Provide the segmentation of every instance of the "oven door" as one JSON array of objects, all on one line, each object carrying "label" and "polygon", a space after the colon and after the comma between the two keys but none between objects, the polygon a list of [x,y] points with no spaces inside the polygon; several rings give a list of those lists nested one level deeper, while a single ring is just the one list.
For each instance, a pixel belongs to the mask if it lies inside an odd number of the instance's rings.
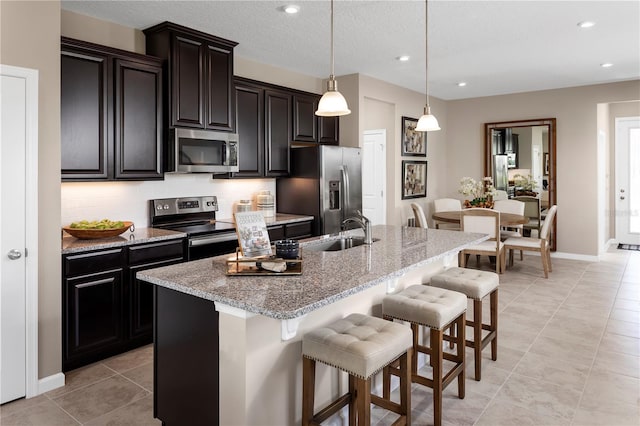
[{"label": "oven door", "polygon": [[227,232],[211,234],[203,236],[190,237],[188,243],[188,261],[212,257],[225,254],[234,253],[238,245],[237,235],[234,230],[233,232]]}]

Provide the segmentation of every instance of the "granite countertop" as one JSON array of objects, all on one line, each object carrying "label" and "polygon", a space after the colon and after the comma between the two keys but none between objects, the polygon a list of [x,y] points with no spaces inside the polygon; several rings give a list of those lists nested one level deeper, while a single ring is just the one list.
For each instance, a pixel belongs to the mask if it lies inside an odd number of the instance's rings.
[{"label": "granite countertop", "polygon": [[[231,255],[222,256],[142,271],[137,274],[137,278],[161,286],[254,313],[277,319],[293,319],[393,278],[399,277],[411,270],[455,254],[461,249],[487,239],[487,235],[444,230],[379,225],[373,227],[373,237],[379,239],[370,246],[364,245],[341,251],[331,252],[312,251],[313,247],[339,237],[338,235],[319,237],[302,242],[302,276],[226,276],[226,261]],[[361,235],[361,230],[352,231]]]},{"label": "granite countertop", "polygon": [[[119,236],[111,238],[88,240],[78,239],[64,232],[62,240],[62,254],[77,253],[123,246],[164,240],[177,239],[186,237],[185,233],[155,228],[136,228],[134,233],[127,231]],[[265,218],[265,223],[269,226],[313,220],[313,216],[306,216],[277,213],[275,217]],[[233,218],[216,220],[220,222],[234,223]]]},{"label": "granite countertop", "polygon": [[110,248],[119,247],[136,244],[183,238],[187,236],[185,233],[154,228],[136,228],[134,232],[126,231],[119,236],[109,238],[85,240],[86,239],[78,239],[63,232],[62,245],[62,254],[77,253]]}]

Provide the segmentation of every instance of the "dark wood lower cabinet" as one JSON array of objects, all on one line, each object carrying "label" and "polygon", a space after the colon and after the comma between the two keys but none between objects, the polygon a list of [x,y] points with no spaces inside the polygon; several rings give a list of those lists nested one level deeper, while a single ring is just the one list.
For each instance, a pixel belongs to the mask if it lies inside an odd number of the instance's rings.
[{"label": "dark wood lower cabinet", "polygon": [[305,221],[303,222],[298,222],[279,225],[269,226],[268,231],[271,242],[284,239],[300,239],[310,237],[312,236],[312,221]]},{"label": "dark wood lower cabinet", "polygon": [[185,240],[178,239],[153,243],[140,244],[124,247],[64,255],[62,260],[63,264],[62,296],[63,302],[63,371],[68,371],[111,356],[153,342],[153,285],[135,279],[137,271],[178,263],[186,260]]},{"label": "dark wood lower cabinet", "polygon": [[65,319],[64,348],[64,357],[67,361],[66,366],[68,370],[114,353],[114,349],[121,345],[124,341],[123,316],[123,269],[117,269],[112,271],[69,279],[65,280],[64,285],[66,293],[67,309],[67,315]]},{"label": "dark wood lower cabinet", "polygon": [[155,301],[154,322],[154,417],[160,419],[164,425],[200,425],[214,426],[219,424],[219,315],[213,302],[162,287],[154,286]]}]

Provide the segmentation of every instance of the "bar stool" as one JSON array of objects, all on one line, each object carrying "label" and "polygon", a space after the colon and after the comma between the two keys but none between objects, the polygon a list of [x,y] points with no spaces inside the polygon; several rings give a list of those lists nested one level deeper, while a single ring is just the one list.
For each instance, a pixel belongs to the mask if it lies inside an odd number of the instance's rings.
[{"label": "bar stool", "polygon": [[[498,298],[499,275],[492,272],[453,267],[440,274],[431,277],[430,285],[436,287],[464,293],[468,298],[473,300],[473,320],[466,321],[466,325],[473,327],[473,340],[466,340],[466,346],[474,348],[475,370],[475,381],[481,380],[481,367],[482,351],[491,341],[491,357],[494,362],[497,358]],[[490,324],[482,324],[482,300],[490,294]],[[490,332],[482,339],[482,330]]]},{"label": "bar stool", "polygon": [[[370,403],[374,404],[401,415],[395,424],[404,425],[411,425],[411,377],[408,363],[412,353],[412,342],[411,331],[408,327],[378,318],[360,314],[352,314],[327,326],[310,331],[303,338],[302,346],[303,362],[303,382],[302,425],[319,424],[348,404],[349,408],[349,424],[370,426]],[[349,391],[314,415],[315,373],[316,360],[349,373]],[[397,359],[400,363],[400,404],[371,394],[371,378]]]},{"label": "bar stool", "polygon": [[[386,296],[382,303],[383,315],[385,319],[406,321],[410,323],[413,336],[413,356],[411,360],[411,373],[412,381],[424,385],[433,389],[434,413],[434,422],[436,426],[442,425],[442,393],[445,387],[457,377],[458,381],[458,397],[462,400],[465,396],[465,315],[467,304],[465,295],[457,292],[423,285],[413,285],[396,294]],[[430,363],[433,371],[432,379],[418,375],[417,366],[418,353],[430,354]],[[398,369],[393,368],[385,369],[383,380],[383,397],[387,398],[390,393],[390,374],[399,375]],[[430,328],[430,342],[429,347],[419,344],[419,326],[424,326]],[[443,353],[443,339],[453,341],[457,346],[456,354]],[[443,359],[454,362],[453,366],[447,373],[443,375]],[[445,329],[451,329],[451,336],[444,336]],[[457,331],[454,335],[454,325]]]}]

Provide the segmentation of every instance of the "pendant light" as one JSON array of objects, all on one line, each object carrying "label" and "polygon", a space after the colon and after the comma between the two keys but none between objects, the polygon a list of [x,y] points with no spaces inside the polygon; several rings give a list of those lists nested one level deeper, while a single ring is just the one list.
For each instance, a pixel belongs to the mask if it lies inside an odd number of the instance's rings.
[{"label": "pendant light", "polygon": [[314,113],[318,116],[340,116],[350,114],[351,112],[343,95],[338,91],[337,84],[334,73],[334,34],[333,11],[333,0],[331,0],[331,73],[328,81],[327,82],[327,90],[318,103],[318,110]]},{"label": "pendant light", "polygon": [[423,132],[430,131],[436,131],[441,129],[435,116],[431,114],[429,102],[429,94],[428,71],[428,0],[425,0],[425,73],[426,95],[426,103],[424,109],[424,113],[419,119],[415,130]]}]

